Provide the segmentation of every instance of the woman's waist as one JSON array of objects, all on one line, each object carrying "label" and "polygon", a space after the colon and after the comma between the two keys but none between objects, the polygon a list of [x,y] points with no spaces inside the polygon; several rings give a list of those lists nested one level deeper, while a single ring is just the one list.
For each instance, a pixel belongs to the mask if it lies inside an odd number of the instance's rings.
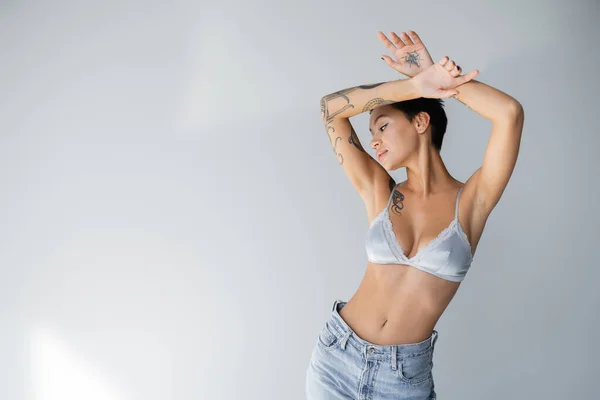
[{"label": "woman's waist", "polygon": [[340,311],[340,315],[359,337],[372,343],[386,345],[420,342],[430,336],[436,324],[452,296],[451,293],[445,294],[441,293],[422,280],[415,280],[408,277],[398,281],[369,280],[366,276],[357,291]]},{"label": "woman's waist", "polygon": [[384,302],[377,296],[370,297],[362,296],[356,293],[340,311],[340,315],[352,330],[361,338],[374,344],[385,345],[415,343],[422,341],[431,335],[439,317],[412,299],[404,301],[404,304],[390,304],[398,301],[398,298]]}]

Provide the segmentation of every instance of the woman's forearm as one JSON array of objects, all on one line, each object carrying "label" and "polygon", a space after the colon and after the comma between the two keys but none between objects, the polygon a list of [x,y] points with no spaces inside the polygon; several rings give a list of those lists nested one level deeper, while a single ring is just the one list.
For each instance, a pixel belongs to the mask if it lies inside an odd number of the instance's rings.
[{"label": "woman's forearm", "polygon": [[509,113],[513,113],[519,110],[521,106],[517,100],[509,95],[495,88],[481,82],[474,80],[470,81],[457,87],[459,94],[452,96],[485,118],[493,122],[504,118]]},{"label": "woman's forearm", "polygon": [[405,100],[408,100],[420,97],[410,79],[405,79],[358,86],[341,90],[325,96],[321,100],[321,110],[325,124],[335,118],[349,118],[356,115],[373,109],[379,106]]}]

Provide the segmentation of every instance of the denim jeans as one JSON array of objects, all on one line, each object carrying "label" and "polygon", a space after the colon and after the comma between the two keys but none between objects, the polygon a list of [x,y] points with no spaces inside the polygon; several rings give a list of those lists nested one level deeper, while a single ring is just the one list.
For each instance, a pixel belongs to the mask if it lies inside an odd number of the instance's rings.
[{"label": "denim jeans", "polygon": [[341,399],[368,400],[391,399],[436,400],[432,370],[433,366],[433,351],[438,332],[434,330],[429,338],[419,343],[392,345],[376,345],[360,338],[356,334],[338,314],[347,302],[336,299],[330,316],[318,335],[306,373],[305,393],[308,400],[328,400]]}]

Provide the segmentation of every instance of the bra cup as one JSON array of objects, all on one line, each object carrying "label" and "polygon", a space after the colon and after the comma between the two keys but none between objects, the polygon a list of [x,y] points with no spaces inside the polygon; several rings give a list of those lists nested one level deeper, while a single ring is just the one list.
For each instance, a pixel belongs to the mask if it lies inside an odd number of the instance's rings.
[{"label": "bra cup", "polygon": [[395,240],[393,233],[386,224],[385,215],[382,211],[372,222],[366,234],[366,251],[369,262],[377,264],[407,264],[451,281],[461,281],[466,274],[472,261],[470,246],[463,237],[458,224],[452,223],[447,231],[443,232],[429,243],[410,260],[405,257],[400,246]]},{"label": "bra cup", "polygon": [[413,263],[432,272],[439,272],[445,268],[448,264],[450,260],[450,254],[452,253],[452,249],[444,250],[438,249],[440,248],[435,248],[430,252],[423,255],[417,258]]},{"label": "bra cup", "polygon": [[391,249],[384,230],[384,226],[379,215],[372,223],[366,235],[366,251],[369,261],[380,264],[399,264],[398,260]]},{"label": "bra cup", "polygon": [[443,244],[444,248],[451,250],[451,253],[444,267],[439,270],[438,272],[445,275],[458,276],[464,276],[469,268],[471,263],[470,254],[470,246],[468,246],[460,236],[460,232],[456,231],[446,239]]}]

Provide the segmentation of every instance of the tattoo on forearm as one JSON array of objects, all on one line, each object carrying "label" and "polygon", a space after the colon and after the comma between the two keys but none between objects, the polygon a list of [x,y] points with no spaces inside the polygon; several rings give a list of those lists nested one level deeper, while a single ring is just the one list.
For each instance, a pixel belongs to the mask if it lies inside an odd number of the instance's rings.
[{"label": "tattoo on forearm", "polygon": [[372,84],[366,85],[357,86],[361,89],[371,89],[383,84],[386,82],[381,82],[379,83]]},{"label": "tattoo on forearm", "polygon": [[[354,87],[352,88],[344,89],[333,93],[326,96],[321,100],[321,108],[323,119],[325,123],[329,123],[334,117],[349,108],[354,108],[354,105],[351,104],[349,99],[346,95],[358,89],[358,87]],[[347,104],[345,105],[339,110],[330,115],[327,103],[332,100],[340,97],[346,100]]]},{"label": "tattoo on forearm", "polygon": [[[321,99],[321,112],[324,123],[328,123],[336,116],[341,113],[350,108],[354,108],[354,106],[347,95],[348,94],[358,89],[373,89],[387,82],[379,82],[379,83],[363,85],[358,86],[341,90],[333,93],[326,96]],[[340,109],[329,115],[328,102],[338,98],[343,98],[348,103],[344,105]],[[363,112],[367,110],[366,108]]]},{"label": "tattoo on forearm", "polygon": [[362,111],[363,112],[365,112],[373,109],[379,106],[390,104],[394,103],[394,101],[389,100],[385,100],[382,98],[374,98],[366,103]]},{"label": "tattoo on forearm", "polygon": [[393,204],[392,207],[392,211],[396,214],[401,215],[400,211],[404,208],[404,206],[402,202],[404,201],[405,197],[401,192],[395,189],[393,193],[392,194],[392,200]]},{"label": "tattoo on forearm", "polygon": [[354,129],[351,126],[351,133],[349,139],[349,143],[353,144],[357,149],[361,151],[366,153],[366,152],[362,146],[356,133]]}]

